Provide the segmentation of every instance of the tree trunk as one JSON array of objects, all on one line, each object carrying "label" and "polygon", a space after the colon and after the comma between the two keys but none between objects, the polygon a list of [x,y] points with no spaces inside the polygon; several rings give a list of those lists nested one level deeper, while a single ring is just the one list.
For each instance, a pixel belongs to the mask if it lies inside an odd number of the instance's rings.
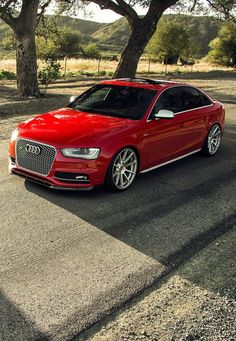
[{"label": "tree trunk", "polygon": [[37,97],[40,95],[38,86],[37,73],[37,64],[36,51],[35,38],[35,34],[32,29],[28,32],[24,32],[20,34],[16,34],[17,42],[16,55],[17,77],[17,87],[19,96],[28,97],[30,96]]},{"label": "tree trunk", "polygon": [[135,78],[136,72],[138,66],[139,60],[147,44],[152,36],[156,30],[157,24],[162,14],[162,13],[148,22],[143,18],[137,19],[133,24],[131,28],[131,34],[128,42],[124,50],[121,55],[120,61],[114,74],[114,78],[123,78],[121,77]]}]

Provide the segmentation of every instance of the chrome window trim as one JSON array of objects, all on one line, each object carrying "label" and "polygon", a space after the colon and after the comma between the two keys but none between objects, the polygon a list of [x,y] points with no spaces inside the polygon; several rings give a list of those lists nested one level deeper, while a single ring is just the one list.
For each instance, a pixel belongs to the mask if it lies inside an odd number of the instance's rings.
[{"label": "chrome window trim", "polygon": [[155,105],[159,99],[162,94],[166,91],[175,88],[186,87],[191,88],[197,90],[203,94],[205,96],[211,101],[211,104],[204,106],[199,107],[186,110],[175,113],[174,114],[174,115],[178,115],[184,113],[195,110],[197,110],[208,107],[213,106],[214,103],[211,98],[198,88],[193,86],[186,85],[180,84],[182,85],[177,85],[170,87],[167,88],[162,91],[157,98],[149,112],[146,122],[149,122],[155,120],[155,121],[160,119],[161,118],[154,119],[150,119],[150,116]]},{"label": "chrome window trim", "polygon": [[[18,168],[28,172],[34,174],[38,175],[42,177],[48,177],[51,171],[57,155],[57,150],[54,146],[37,141],[21,137],[20,137],[16,139],[15,148],[15,155],[16,165]],[[42,174],[37,172],[32,171],[20,166],[19,166],[17,158],[16,147],[17,149],[17,144],[18,140],[23,140],[36,143],[39,144],[46,145],[44,146],[52,147],[55,151],[55,156],[52,163],[51,167],[47,175]]]},{"label": "chrome window trim", "polygon": [[145,173],[161,167],[163,166],[171,163],[186,157],[196,153],[200,151],[202,149],[198,149],[194,151],[183,155],[179,157],[175,158],[165,162],[149,168],[145,169],[139,173]]}]

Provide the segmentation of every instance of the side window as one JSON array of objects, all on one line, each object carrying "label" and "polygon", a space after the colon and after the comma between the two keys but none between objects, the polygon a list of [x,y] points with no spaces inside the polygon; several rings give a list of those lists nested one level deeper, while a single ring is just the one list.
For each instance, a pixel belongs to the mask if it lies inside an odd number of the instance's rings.
[{"label": "side window", "polygon": [[160,110],[164,109],[172,111],[175,113],[179,112],[181,109],[180,96],[178,87],[173,88],[169,89],[168,89],[163,92],[157,100],[156,104],[154,106],[153,110],[151,114],[151,118],[153,117],[156,112],[157,114]]},{"label": "side window", "polygon": [[202,95],[203,102],[204,106],[211,105],[212,103],[210,99],[202,93],[201,95]]},{"label": "side window", "polygon": [[180,95],[182,107],[182,111],[189,110],[211,104],[210,100],[199,91],[197,89],[190,87],[183,87]]}]

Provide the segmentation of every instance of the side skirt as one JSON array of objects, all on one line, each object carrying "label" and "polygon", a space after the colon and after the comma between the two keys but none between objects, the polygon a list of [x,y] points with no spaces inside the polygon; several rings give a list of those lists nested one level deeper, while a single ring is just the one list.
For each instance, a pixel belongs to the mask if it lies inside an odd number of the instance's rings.
[{"label": "side skirt", "polygon": [[200,151],[202,149],[198,149],[194,151],[181,156],[176,158],[163,163],[144,170],[139,173],[145,173],[161,167],[176,161],[189,156],[196,153]]}]

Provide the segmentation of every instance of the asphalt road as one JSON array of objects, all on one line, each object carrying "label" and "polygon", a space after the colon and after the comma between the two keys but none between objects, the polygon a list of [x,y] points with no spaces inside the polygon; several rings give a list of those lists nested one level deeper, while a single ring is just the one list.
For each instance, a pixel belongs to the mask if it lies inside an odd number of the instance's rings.
[{"label": "asphalt road", "polygon": [[106,192],[102,187],[90,192],[61,192],[49,190],[7,173],[7,141],[0,141],[0,280],[1,284],[0,301],[0,341],[46,340],[49,336],[51,340],[65,340],[69,339],[123,303],[156,280],[162,274],[192,256],[213,240],[231,229],[236,223],[236,105],[227,104],[226,129],[221,148],[215,157],[211,158],[196,155],[146,174],[140,175],[133,186],[128,191],[118,194]]}]

